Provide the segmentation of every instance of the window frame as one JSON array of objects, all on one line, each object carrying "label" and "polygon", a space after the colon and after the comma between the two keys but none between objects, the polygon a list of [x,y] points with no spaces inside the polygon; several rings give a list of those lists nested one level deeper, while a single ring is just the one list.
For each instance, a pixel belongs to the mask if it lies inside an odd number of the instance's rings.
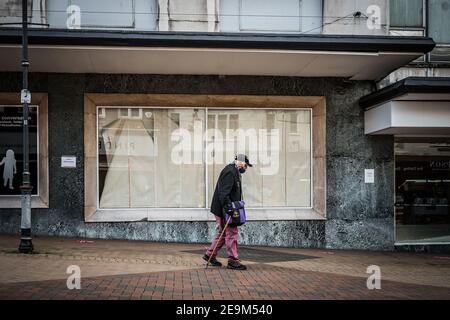
[{"label": "window frame", "polygon": [[[38,122],[37,127],[37,152],[38,150],[37,159],[38,165],[37,180],[34,186],[38,188],[38,193],[31,196],[31,208],[49,208],[49,166],[48,143],[48,97],[47,93],[32,93],[32,100],[29,106],[38,106],[38,111],[37,116]],[[21,195],[4,195],[0,197],[0,208],[21,208]],[[0,93],[0,104],[6,106],[23,106],[20,102],[20,93]]]},{"label": "window frame", "polygon": [[323,221],[327,219],[327,152],[326,131],[327,125],[326,96],[239,95],[207,94],[126,93],[84,93],[84,126],[83,130],[84,140],[84,221],[88,223],[106,222],[111,223],[119,222],[148,221],[155,222],[159,221],[170,222],[214,222],[214,217],[209,210],[202,208],[178,210],[169,209],[115,210],[97,210],[96,177],[97,164],[96,155],[96,105],[121,106],[162,106],[189,107],[198,108],[199,105],[211,108],[216,107],[229,109],[238,108],[255,108],[268,107],[276,109],[281,108],[312,108],[312,127],[313,131],[312,140],[313,164],[313,188],[314,197],[312,209],[303,209],[279,208],[272,210],[264,207],[259,209],[248,208],[247,213],[247,221],[304,221]]},{"label": "window frame", "polygon": [[[414,239],[410,237],[409,239],[400,239],[398,234],[398,230],[400,225],[397,221],[398,212],[397,205],[398,205],[397,198],[397,188],[394,188],[394,241],[395,245],[419,245],[442,244],[448,244],[448,241],[433,241],[418,239]],[[407,136],[401,137],[395,137],[394,144],[394,167],[397,167],[397,163],[398,157],[403,155],[398,152],[397,144],[402,143],[422,143],[433,144],[442,142],[447,143],[447,139],[444,137],[436,137],[432,138],[428,137],[413,137]],[[397,174],[397,170],[394,170],[394,182],[395,184]],[[427,224],[417,224],[420,226],[423,226]],[[424,155],[417,155],[418,158]],[[402,224],[405,225],[412,225],[410,224]]]}]

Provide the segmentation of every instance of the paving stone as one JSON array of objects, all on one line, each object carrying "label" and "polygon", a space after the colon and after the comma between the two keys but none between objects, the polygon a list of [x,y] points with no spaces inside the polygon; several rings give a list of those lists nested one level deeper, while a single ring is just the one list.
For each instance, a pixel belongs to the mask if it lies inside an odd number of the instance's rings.
[{"label": "paving stone", "polygon": [[[134,299],[186,299],[190,300],[213,299],[217,300],[230,299],[284,300],[289,299],[450,299],[450,256],[418,253],[282,248],[254,247],[239,247],[246,258],[243,262],[248,265],[248,271],[238,271],[221,268],[205,268],[201,258],[201,246],[193,244],[153,243],[138,241],[101,240],[82,245],[72,238],[40,237],[33,239],[37,254],[28,255],[13,253],[19,242],[19,237],[0,235],[0,299],[109,299],[113,300]],[[81,272],[81,290],[68,290],[66,269],[70,265],[79,265]],[[367,268],[372,265],[379,266],[381,271],[381,290],[371,290],[367,289]],[[172,263],[172,257],[176,257],[177,265]]]}]

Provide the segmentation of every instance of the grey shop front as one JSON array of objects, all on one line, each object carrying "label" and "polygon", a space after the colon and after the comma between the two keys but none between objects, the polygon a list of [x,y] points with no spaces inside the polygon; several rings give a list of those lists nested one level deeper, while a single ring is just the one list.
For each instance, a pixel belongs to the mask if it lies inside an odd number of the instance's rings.
[{"label": "grey shop front", "polygon": [[[40,61],[40,55],[50,54],[46,48],[35,47],[35,68],[30,75],[32,106],[36,109],[35,172],[32,218],[32,233],[39,235],[176,242],[207,243],[215,232],[215,224],[208,208],[217,175],[238,151],[248,153],[255,167],[243,176],[244,196],[248,205],[248,221],[240,230],[240,243],[255,245],[352,249],[393,250],[396,246],[395,199],[396,141],[394,135],[372,135],[365,132],[365,110],[360,105],[360,99],[374,92],[374,79],[397,64],[404,63],[399,52],[388,59],[384,55],[359,54],[364,69],[351,70],[358,63],[351,52],[313,56],[301,50],[293,63],[269,65],[278,71],[263,69],[265,59],[281,58],[280,52],[242,53],[221,52],[223,58],[236,58],[236,64],[244,65],[248,54],[254,58],[245,69],[248,75],[227,74],[225,68],[214,74],[155,74],[159,69],[146,65],[145,73],[121,72],[128,66],[100,63],[90,71],[71,51],[61,48],[55,50],[54,68]],[[6,125],[10,113],[18,112],[17,102],[22,75],[11,69],[0,74],[0,111]],[[20,226],[20,198],[8,188],[9,180],[0,197],[0,232],[17,234]],[[1,129],[1,159],[13,148],[18,172],[13,178],[15,187],[20,174],[21,150],[17,134],[5,125]],[[297,65],[304,59],[319,60],[323,58],[344,69],[299,69],[291,75],[285,67]],[[199,53],[180,50],[179,54],[195,63]],[[58,61],[65,53],[78,67],[60,65]],[[212,50],[206,68],[216,59],[217,50]],[[91,59],[99,59],[100,50],[91,53]],[[5,48],[6,60],[15,53]],[[129,72],[134,70],[134,60],[130,59]],[[168,58],[180,64],[175,55]],[[158,59],[158,52],[147,53]],[[406,62],[413,56],[405,52]],[[111,51],[114,56],[120,48]]]},{"label": "grey shop front", "polygon": [[[206,193],[206,174],[202,155],[198,164],[163,167],[169,162],[173,149],[165,150],[158,147],[158,156],[168,156],[155,172],[160,175],[151,190],[153,195],[165,189],[164,183],[171,183],[173,195],[155,200],[167,206],[160,208],[110,208],[112,200],[116,206],[135,205],[133,195],[118,199],[109,198],[103,207],[96,205],[103,199],[98,197],[96,182],[105,184],[106,177],[103,165],[108,155],[99,153],[107,147],[108,138],[97,140],[97,135],[101,138],[102,119],[112,118],[105,127],[110,131],[118,130],[110,124],[123,116],[127,121],[121,126],[131,126],[132,117],[144,117],[151,111],[158,134],[158,146],[171,143],[176,148],[180,140],[172,141],[172,132],[179,127],[163,128],[161,123],[166,119],[172,126],[179,121],[181,127],[194,121],[196,109],[200,124],[206,122],[206,112],[210,127],[215,123],[239,128],[239,119],[248,119],[250,113],[266,129],[275,129],[283,122],[278,139],[281,143],[289,133],[295,138],[291,145],[281,144],[276,157],[289,165],[278,166],[276,175],[264,175],[258,170],[249,182],[253,184],[253,191],[247,189],[244,176],[244,197],[255,204],[249,212],[249,221],[241,230],[240,238],[242,243],[261,245],[382,249],[392,248],[394,243],[393,202],[394,154],[392,137],[369,137],[364,134],[363,126],[364,118],[357,99],[371,91],[371,83],[338,79],[279,78],[273,77],[162,76],[140,75],[94,75],[44,74],[31,74],[30,82],[33,92],[46,92],[48,99],[40,100],[48,103],[48,208],[34,208],[32,216],[33,234],[152,240],[158,241],[207,242],[214,232],[214,224],[207,208]],[[0,215],[2,232],[17,233],[20,219],[20,209],[3,208]],[[290,158],[282,155],[291,152],[311,164],[312,168],[282,173],[292,167]],[[265,207],[258,192],[270,192],[272,184],[280,194],[268,197],[270,207]],[[20,82],[20,73],[2,75],[2,86]],[[289,183],[294,174],[298,175],[296,179],[313,180],[304,182],[301,190],[290,189]],[[365,168],[374,168],[376,183],[368,184],[363,181]],[[76,168],[61,167],[61,156],[75,156]],[[258,155],[256,169],[271,170],[270,161],[263,164]],[[214,102],[204,99],[205,87],[211,88],[209,96],[220,93]],[[123,135],[118,134],[120,140],[139,128],[122,128]],[[123,83],[137,83],[139,89],[123,88]],[[183,188],[191,188],[193,193],[183,200]],[[227,96],[241,96],[238,101],[221,101]],[[275,100],[269,101],[257,92],[269,93]],[[325,131],[321,140],[311,127]],[[214,171],[211,163],[208,176],[212,185]],[[222,163],[217,164],[217,170],[229,160],[224,152]],[[138,178],[127,174],[119,183]],[[326,202],[326,212],[319,209],[323,198]],[[135,161],[143,155],[138,154],[125,161]],[[270,141],[269,135],[263,135],[257,139]],[[263,184],[263,179],[272,179],[272,183]],[[294,97],[293,101],[283,101],[284,97]],[[15,157],[20,163],[20,149]],[[295,197],[295,192],[302,193],[302,198]],[[193,143],[192,161],[196,157]],[[2,94],[12,99],[14,94]],[[255,106],[264,102],[264,108]],[[290,191],[294,196],[284,196]],[[148,99],[144,107],[142,99]],[[282,190],[285,183],[288,192]],[[187,101],[186,94],[193,100]],[[137,106],[129,105],[134,101]]]}]

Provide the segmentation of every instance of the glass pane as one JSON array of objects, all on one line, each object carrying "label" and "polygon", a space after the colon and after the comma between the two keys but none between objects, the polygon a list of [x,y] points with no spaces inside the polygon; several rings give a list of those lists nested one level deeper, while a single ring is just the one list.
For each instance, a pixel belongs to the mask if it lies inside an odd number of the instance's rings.
[{"label": "glass pane", "polygon": [[222,32],[240,32],[244,31],[257,32],[286,32],[321,33],[322,29],[322,1],[314,0],[225,0],[219,2],[219,21],[218,29]]},{"label": "glass pane", "polygon": [[[20,185],[22,184],[23,162],[23,144],[22,140],[23,134],[22,124],[23,120],[23,106],[0,106],[0,171],[2,179],[0,186],[0,196],[7,195],[21,195]],[[30,106],[28,119],[29,123],[29,166],[31,183],[33,187],[32,191],[32,195],[38,195],[38,106]]]},{"label": "glass pane", "polygon": [[104,112],[98,119],[99,157],[99,200],[101,208],[175,207],[205,207],[205,170],[203,158],[203,136],[205,116],[205,110],[185,109],[170,109],[136,108],[126,117],[115,108],[104,108]]},{"label": "glass pane", "polygon": [[208,8],[207,0],[192,0],[188,1],[184,0],[168,0],[168,5],[169,19],[172,21],[181,21],[185,22],[188,21],[192,22],[199,21],[208,21],[208,17],[207,6]]},{"label": "glass pane", "polygon": [[128,109],[126,108],[120,108],[120,116],[127,117],[128,117]]},{"label": "glass pane", "polygon": [[300,2],[297,0],[279,0],[275,2],[272,0],[241,0],[240,5],[240,26],[241,30],[257,30],[280,31],[300,31]]},{"label": "glass pane", "polygon": [[423,0],[390,0],[390,25],[396,27],[423,27]]},{"label": "glass pane", "polygon": [[81,27],[116,27],[129,28],[133,27],[135,10],[133,4],[133,0],[97,0],[93,1],[89,0],[70,0],[70,4],[79,6],[81,10]]},{"label": "glass pane", "polygon": [[255,167],[249,169],[242,177],[243,189],[243,195],[246,202],[250,207],[290,206],[309,207],[311,203],[311,131],[310,110],[208,110],[208,129],[207,136],[208,152],[207,156],[208,166],[208,194],[210,203],[218,176],[225,165],[232,162],[236,153],[246,153]]},{"label": "glass pane", "polygon": [[395,142],[396,166],[395,184],[396,188],[396,240],[410,242],[435,242],[450,241],[450,139],[446,138],[431,142],[417,141],[399,141]]},{"label": "glass pane", "polygon": [[450,44],[450,0],[429,0],[429,16],[428,27],[429,25],[428,35],[433,38],[436,43],[443,44]]},{"label": "glass pane", "polygon": [[140,117],[140,112],[141,110],[137,108],[131,108],[130,110],[132,118],[133,117]]}]

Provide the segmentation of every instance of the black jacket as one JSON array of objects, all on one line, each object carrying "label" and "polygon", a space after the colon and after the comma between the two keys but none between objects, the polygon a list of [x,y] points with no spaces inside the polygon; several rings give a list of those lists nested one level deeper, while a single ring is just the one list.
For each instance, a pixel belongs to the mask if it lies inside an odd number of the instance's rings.
[{"label": "black jacket", "polygon": [[240,174],[234,163],[230,163],[221,172],[219,176],[213,196],[211,206],[211,212],[217,216],[223,217],[224,209],[230,202],[242,200],[242,195]]}]

